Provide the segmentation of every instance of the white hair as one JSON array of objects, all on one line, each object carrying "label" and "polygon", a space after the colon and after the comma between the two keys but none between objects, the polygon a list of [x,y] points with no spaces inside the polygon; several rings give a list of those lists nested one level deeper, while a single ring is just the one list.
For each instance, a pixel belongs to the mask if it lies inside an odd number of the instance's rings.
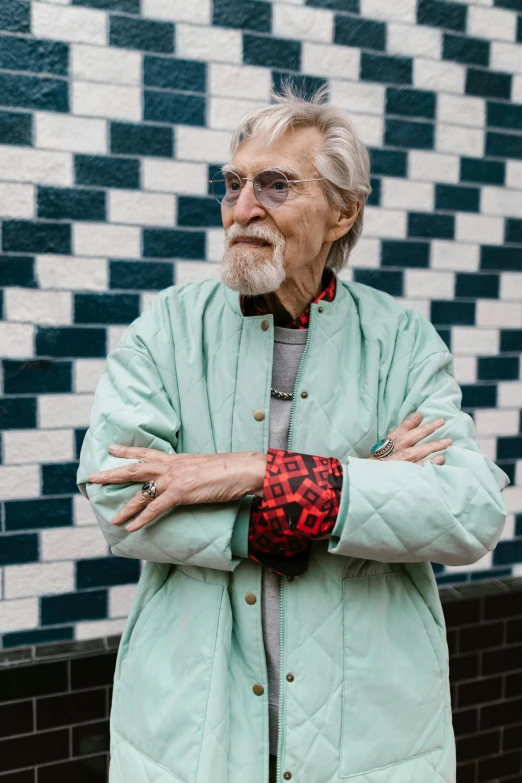
[{"label": "white hair", "polygon": [[314,156],[314,164],[319,176],[327,178],[320,183],[330,206],[345,209],[355,202],[361,205],[358,215],[351,229],[344,235],[333,242],[326,260],[325,266],[337,271],[344,267],[362,231],[364,206],[371,191],[370,180],[370,157],[366,146],[360,139],[350,118],[339,107],[322,103],[329,86],[324,84],[308,99],[288,81],[281,80],[282,94],[272,91],[271,98],[276,102],[243,115],[232,137],[230,147],[232,157],[242,142],[249,137],[264,138],[268,146],[290,129],[302,127],[314,127],[322,133],[324,140],[323,150]]}]

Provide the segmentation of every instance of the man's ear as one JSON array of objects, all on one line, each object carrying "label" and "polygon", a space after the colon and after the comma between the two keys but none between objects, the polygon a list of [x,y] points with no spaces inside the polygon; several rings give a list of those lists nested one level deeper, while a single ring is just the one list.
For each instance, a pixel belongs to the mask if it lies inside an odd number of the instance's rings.
[{"label": "man's ear", "polygon": [[339,212],[338,218],[334,226],[330,229],[328,238],[332,241],[334,241],[345,235],[352,227],[359,213],[362,203],[349,200],[343,208],[337,208]]}]

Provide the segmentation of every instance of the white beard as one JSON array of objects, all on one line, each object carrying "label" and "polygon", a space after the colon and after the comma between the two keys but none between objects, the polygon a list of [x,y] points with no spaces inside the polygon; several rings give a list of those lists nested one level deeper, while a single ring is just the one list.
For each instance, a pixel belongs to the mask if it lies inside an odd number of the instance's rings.
[{"label": "white beard", "polygon": [[223,283],[233,290],[246,295],[253,296],[274,291],[280,287],[286,278],[286,274],[283,256],[285,241],[281,236],[266,235],[251,230],[250,235],[272,242],[271,248],[257,248],[239,244],[230,244],[232,238],[228,236],[220,272],[220,276]]}]

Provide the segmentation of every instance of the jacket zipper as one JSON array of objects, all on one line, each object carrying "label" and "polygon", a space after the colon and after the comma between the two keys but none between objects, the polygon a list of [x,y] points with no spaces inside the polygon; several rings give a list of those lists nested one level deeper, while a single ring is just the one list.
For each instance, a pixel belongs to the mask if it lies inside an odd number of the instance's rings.
[{"label": "jacket zipper", "polygon": [[[284,657],[283,644],[285,625],[283,591],[285,588],[284,577],[280,576],[280,661],[279,684],[278,734],[278,743],[276,767],[276,782],[279,783],[280,779],[280,762],[282,751],[282,743],[283,731],[282,716],[284,713],[284,691],[283,687],[284,665]],[[316,305],[311,304],[307,338],[301,359],[299,365],[295,383],[290,417],[288,437],[288,450],[291,450],[291,445],[293,441],[293,427],[295,416],[296,396],[296,392],[300,382],[305,361],[309,346],[312,325],[314,318]]]}]

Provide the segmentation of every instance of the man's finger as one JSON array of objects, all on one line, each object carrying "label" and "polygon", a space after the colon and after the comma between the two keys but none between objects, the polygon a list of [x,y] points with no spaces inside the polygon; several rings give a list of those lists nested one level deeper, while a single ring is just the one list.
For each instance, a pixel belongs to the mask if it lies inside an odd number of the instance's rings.
[{"label": "man's finger", "polygon": [[111,444],[108,450],[116,456],[131,458],[135,458],[156,461],[165,461],[171,459],[173,455],[166,454],[165,452],[155,449],[140,447],[134,447],[117,444]]},{"label": "man's finger", "polygon": [[150,501],[142,494],[141,489],[115,516],[111,521],[113,525],[119,525],[126,521],[132,516],[142,510]]},{"label": "man's finger", "polygon": [[153,500],[149,501],[145,509],[131,522],[126,526],[126,530],[130,532],[136,531],[140,529],[156,519],[165,511],[173,507],[166,493],[163,493]]},{"label": "man's finger", "polygon": [[163,472],[162,467],[157,464],[137,462],[120,467],[107,470],[97,473],[90,474],[87,479],[92,483],[122,483],[132,481],[141,481],[145,482],[154,478],[159,474]]}]

